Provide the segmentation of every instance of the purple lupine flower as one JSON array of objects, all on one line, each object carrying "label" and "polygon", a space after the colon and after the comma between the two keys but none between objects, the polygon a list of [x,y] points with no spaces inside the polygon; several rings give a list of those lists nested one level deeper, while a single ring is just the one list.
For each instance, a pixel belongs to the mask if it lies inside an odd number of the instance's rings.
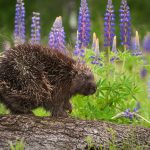
[{"label": "purple lupine flower", "polygon": [[119,60],[119,57],[113,56],[110,60],[110,61],[112,64],[116,61]]},{"label": "purple lupine flower", "polygon": [[[78,56],[78,59],[82,59],[85,57],[85,50],[84,49],[80,49],[79,46],[79,39],[78,38],[79,34],[77,30],[77,37],[75,47],[74,54],[77,58]],[[81,57],[82,58],[80,58],[80,57]]]},{"label": "purple lupine flower", "polygon": [[66,53],[66,49],[65,51],[66,47],[65,36],[64,27],[62,25],[62,17],[60,16],[61,17],[57,17],[51,29],[49,36],[49,43],[48,43],[50,48],[58,50],[62,52],[62,53]]},{"label": "purple lupine flower", "polygon": [[130,119],[131,120],[135,119],[133,118],[137,119],[141,119],[150,124],[150,121],[140,115],[139,114],[138,112],[140,108],[140,104],[141,103],[137,102],[136,106],[133,110],[132,112],[130,109],[127,109],[123,112],[119,113],[111,118],[112,119],[120,118],[121,117],[125,117]]},{"label": "purple lupine flower", "polygon": [[120,10],[120,32],[121,40],[121,44],[124,45],[125,49],[129,49],[131,45],[131,22],[130,9],[127,3],[127,0],[122,0],[120,8],[119,12]]},{"label": "purple lupine flower", "polygon": [[143,42],[143,46],[144,52],[150,53],[150,33],[148,33],[144,38]]},{"label": "purple lupine flower", "polygon": [[117,45],[116,36],[114,36],[113,41],[112,48],[112,52],[116,54],[117,56],[118,52],[117,49]]},{"label": "purple lupine flower", "polygon": [[138,32],[136,30],[136,36],[135,37],[131,39],[131,43],[132,55],[138,56],[143,54],[142,53],[140,49],[140,44]]},{"label": "purple lupine flower", "polygon": [[137,101],[136,106],[133,110],[132,112],[130,109],[126,109],[124,112],[124,115],[123,116],[132,120],[135,116],[136,118],[136,113],[139,111],[140,107],[141,107],[139,101],[138,103]]},{"label": "purple lupine flower", "polygon": [[112,52],[116,55],[114,56],[110,59],[111,64],[112,63],[114,63],[114,61],[119,60],[119,57],[117,56],[118,54],[117,48],[116,44],[117,46],[116,36],[114,36],[113,41],[112,48]]},{"label": "purple lupine flower", "polygon": [[140,76],[143,80],[147,75],[147,69],[143,67],[140,71]]},{"label": "purple lupine flower", "polygon": [[101,58],[100,57],[99,44],[99,39],[97,37],[94,49],[95,56],[93,56],[89,57],[94,59],[93,60],[91,63],[94,64],[101,65],[100,62]]},{"label": "purple lupine flower", "polygon": [[112,46],[113,40],[114,35],[115,37],[115,32],[114,34],[115,30],[114,27],[115,25],[114,20],[115,22],[114,8],[113,10],[112,0],[108,0],[108,2],[106,12],[104,18],[104,46],[108,47]]},{"label": "purple lupine flower", "polygon": [[34,44],[40,44],[41,37],[40,34],[40,13],[34,12],[33,13],[32,21],[31,28],[31,43]]},{"label": "purple lupine flower", "polygon": [[17,0],[16,6],[15,19],[14,35],[14,44],[16,45],[21,44],[25,42],[25,12],[24,1],[22,0]]},{"label": "purple lupine flower", "polygon": [[79,48],[79,44],[78,35],[78,30],[77,32],[76,42],[75,46],[74,55],[78,57],[80,57],[80,54],[81,52]]},{"label": "purple lupine flower", "polygon": [[134,56],[138,56],[142,55],[142,53],[138,47],[137,42],[135,37],[134,36],[131,40],[131,45],[132,55]]},{"label": "purple lupine flower", "polygon": [[138,114],[138,112],[140,108],[140,102],[137,101],[136,106],[132,111],[130,109],[126,109],[126,110],[122,112],[117,114],[118,115],[113,116],[112,119],[120,118],[121,117],[125,117],[130,119],[131,120],[134,118],[138,118],[138,117],[143,119],[148,122],[150,121],[148,121],[144,118]]},{"label": "purple lupine flower", "polygon": [[91,27],[90,22],[90,13],[88,7],[87,1],[85,0],[81,0],[81,4],[78,18],[78,37],[79,45],[79,49],[83,49],[84,50],[88,45],[90,41],[90,25]]},{"label": "purple lupine flower", "polygon": [[129,110],[131,109],[128,109],[124,111],[124,117],[131,119],[135,118],[134,117],[134,114]]}]

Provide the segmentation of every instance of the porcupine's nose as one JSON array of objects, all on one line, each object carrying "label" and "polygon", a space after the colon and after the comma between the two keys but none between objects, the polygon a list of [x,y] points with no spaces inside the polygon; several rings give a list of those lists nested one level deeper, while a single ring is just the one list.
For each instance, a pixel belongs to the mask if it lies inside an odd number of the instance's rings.
[{"label": "porcupine's nose", "polygon": [[94,83],[95,84],[91,84],[90,89],[90,94],[94,94],[95,93],[97,89],[97,85]]}]

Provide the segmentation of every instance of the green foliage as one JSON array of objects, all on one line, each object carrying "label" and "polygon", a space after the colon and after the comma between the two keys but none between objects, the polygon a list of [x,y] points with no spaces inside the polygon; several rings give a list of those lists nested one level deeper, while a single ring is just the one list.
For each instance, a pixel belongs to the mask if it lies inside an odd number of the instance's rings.
[{"label": "green foliage", "polygon": [[9,112],[3,104],[0,104],[0,115],[6,114],[10,113]]},{"label": "green foliage", "polygon": [[32,111],[34,115],[42,117],[40,116],[50,116],[50,112],[46,111],[44,108],[40,107],[36,109],[35,109]]},{"label": "green foliage", "polygon": [[18,141],[14,144],[12,142],[8,142],[10,143],[10,150],[24,150],[25,148],[24,140],[22,139]]},{"label": "green foliage", "polygon": [[[110,63],[106,62],[104,53],[101,54],[101,58],[103,59],[103,63],[102,61],[103,66],[96,65],[92,65],[91,62],[92,61],[90,57],[93,53],[92,50],[87,50],[86,58],[86,62],[90,65],[95,75],[95,77],[97,81],[97,90],[96,94],[92,95],[93,96],[86,97],[78,95],[72,98],[73,109],[72,116],[73,116],[85,119],[95,119],[108,120],[112,121],[111,118],[118,113],[124,111],[129,108],[129,109],[133,110],[135,108],[137,101],[140,102],[141,106],[140,113],[148,119],[150,118],[150,112],[148,109],[149,105],[150,107],[150,102],[147,98],[147,92],[145,92],[147,87],[147,80],[141,79],[140,74],[140,69],[141,69],[143,65],[143,61],[141,57],[133,56],[128,52],[120,53],[118,55],[119,60],[114,61],[116,62]],[[135,120],[131,120],[123,118],[121,118],[117,120],[114,120],[119,123],[129,123],[133,122],[135,123],[139,123],[139,121]],[[110,58],[114,57],[114,54],[110,54]],[[147,107],[145,108],[142,107]]]}]

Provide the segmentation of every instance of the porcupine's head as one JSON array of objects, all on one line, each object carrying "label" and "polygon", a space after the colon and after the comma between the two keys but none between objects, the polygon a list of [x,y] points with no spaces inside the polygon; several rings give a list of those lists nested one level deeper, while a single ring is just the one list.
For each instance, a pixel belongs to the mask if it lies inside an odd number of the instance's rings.
[{"label": "porcupine's head", "polygon": [[81,63],[76,63],[76,65],[74,67],[77,72],[73,80],[72,81],[71,89],[71,93],[73,93],[73,95],[79,94],[87,96],[87,95],[91,95],[95,93],[97,88],[93,73],[91,71],[85,64]]}]

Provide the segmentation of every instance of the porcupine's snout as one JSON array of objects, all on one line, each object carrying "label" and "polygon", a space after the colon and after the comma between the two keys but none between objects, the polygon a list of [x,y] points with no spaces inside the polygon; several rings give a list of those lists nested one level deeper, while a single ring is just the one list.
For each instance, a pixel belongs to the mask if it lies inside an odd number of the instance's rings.
[{"label": "porcupine's snout", "polygon": [[97,87],[96,83],[92,83],[94,82],[90,83],[88,84],[90,85],[87,85],[89,95],[91,95],[95,93],[97,88]]}]

